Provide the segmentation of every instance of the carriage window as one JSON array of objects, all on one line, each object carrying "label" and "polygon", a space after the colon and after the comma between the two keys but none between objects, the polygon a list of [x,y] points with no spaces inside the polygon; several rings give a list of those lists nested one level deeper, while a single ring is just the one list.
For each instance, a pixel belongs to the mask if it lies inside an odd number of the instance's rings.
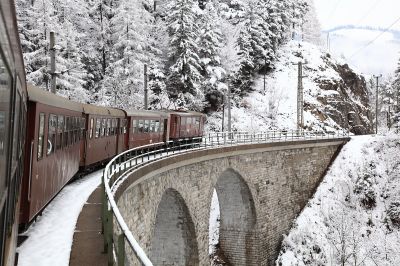
[{"label": "carriage window", "polygon": [[38,136],[37,153],[37,158],[38,160],[42,158],[43,156],[44,138],[44,133],[45,119],[45,115],[44,113],[40,113],[39,116],[39,131]]},{"label": "carriage window", "polygon": [[106,130],[105,135],[108,136],[110,135],[111,126],[111,122],[110,118],[108,118],[106,124],[107,122],[106,126]]},{"label": "carriage window", "polygon": [[197,127],[201,126],[200,125],[200,117],[196,117],[195,119],[196,121],[195,122]]},{"label": "carriage window", "polygon": [[75,117],[74,120],[75,121],[74,128],[74,143],[78,142],[79,140],[79,136],[80,122],[78,117]]},{"label": "carriage window", "polygon": [[150,121],[149,120],[145,120],[144,127],[144,132],[147,132],[145,133],[149,132]]},{"label": "carriage window", "polygon": [[137,133],[137,120],[132,120],[132,133]]},{"label": "carriage window", "polygon": [[105,136],[105,133],[107,129],[106,128],[106,120],[104,117],[101,121],[102,130],[101,131],[101,137]]},{"label": "carriage window", "polygon": [[[20,158],[23,154],[25,139],[24,135],[24,130],[26,126],[25,121],[26,123],[26,115],[25,106],[25,102],[23,102],[20,107],[21,107],[21,109],[20,111],[22,115],[21,118],[21,125],[19,135],[20,133],[21,139],[20,137],[19,152],[19,156]],[[21,163],[21,168],[23,167],[23,163]]]},{"label": "carriage window", "polygon": [[[14,109],[15,110],[14,117],[14,131],[13,144],[12,149],[13,147],[12,158],[12,169],[16,169],[17,165],[18,153],[18,139],[21,137],[18,135],[21,121],[20,117],[20,113],[21,97],[19,91],[20,90],[17,90]],[[13,177],[14,176],[10,177],[13,178]],[[20,87],[19,83],[18,84]]]},{"label": "carriage window", "polygon": [[155,132],[160,132],[161,131],[160,127],[160,123],[159,120],[156,120],[155,123]]},{"label": "carriage window", "polygon": [[98,118],[96,120],[96,131],[95,138],[99,138],[101,134],[101,120],[102,119]]},{"label": "carriage window", "polygon": [[70,122],[68,127],[69,129],[68,145],[72,145],[72,144],[74,140],[74,117],[70,117]]},{"label": "carriage window", "polygon": [[57,149],[61,149],[62,147],[63,132],[64,126],[64,116],[60,116],[62,115],[58,116],[58,125],[57,134],[56,147]]},{"label": "carriage window", "polygon": [[161,120],[160,125],[160,132],[163,132],[164,130],[164,124],[163,120]]},{"label": "carriage window", "polygon": [[181,117],[181,126],[186,124],[186,118],[185,117]]},{"label": "carriage window", "polygon": [[81,118],[81,132],[80,137],[81,139],[85,139],[85,134],[86,122],[86,118]]},{"label": "carriage window", "polygon": [[154,120],[150,120],[150,127],[149,132],[155,132],[155,121]]},{"label": "carriage window", "polygon": [[72,145],[74,137],[74,117],[70,117],[70,122],[68,126],[69,129],[68,136],[69,134],[68,139],[68,145]]},{"label": "carriage window", "polygon": [[68,131],[69,117],[65,117],[64,130],[63,146],[64,147],[66,147],[68,143]]},{"label": "carriage window", "polygon": [[57,122],[57,116],[52,114],[50,114],[48,121],[48,129],[47,148],[47,155],[48,155],[52,154],[55,150],[55,146]]},{"label": "carriage window", "polygon": [[5,115],[6,116],[4,111],[0,111],[0,154],[2,154],[4,153],[5,145],[5,136],[4,136],[6,125],[5,127],[6,119]]},{"label": "carriage window", "polygon": [[144,120],[139,120],[138,128],[138,132],[141,133],[145,132],[144,131]]},{"label": "carriage window", "polygon": [[115,135],[117,132],[117,128],[116,130],[117,124],[116,119],[112,119],[111,122],[112,123],[111,130],[111,135]]},{"label": "carriage window", "polygon": [[92,139],[93,137],[94,122],[94,119],[92,118],[91,117],[90,122],[89,135],[89,139]]}]

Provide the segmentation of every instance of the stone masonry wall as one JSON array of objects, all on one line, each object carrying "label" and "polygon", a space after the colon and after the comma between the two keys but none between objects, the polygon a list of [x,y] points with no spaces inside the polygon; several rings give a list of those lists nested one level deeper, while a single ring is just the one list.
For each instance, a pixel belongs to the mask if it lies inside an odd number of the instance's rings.
[{"label": "stone masonry wall", "polygon": [[[196,241],[198,251],[188,252],[198,254],[199,265],[210,265],[208,232],[210,208],[213,191],[219,179],[226,170],[233,171],[239,175],[250,191],[253,206],[249,206],[255,211],[256,220],[250,233],[246,236],[239,232],[240,239],[231,239],[230,242],[242,247],[247,252],[239,252],[238,257],[247,254],[248,258],[235,258],[235,254],[228,258],[233,265],[241,265],[244,260],[247,265],[273,265],[278,253],[283,235],[287,233],[291,227],[293,221],[303,208],[315,190],[337,150],[346,141],[312,141],[257,145],[200,151],[187,155],[180,155],[149,164],[146,169],[133,173],[117,193],[119,210],[136,239],[152,260],[152,255],[161,254],[160,250],[154,250],[151,243],[158,240],[154,239],[157,210],[165,191],[172,189],[177,192],[184,203],[186,211],[191,218],[194,228],[194,233],[185,235],[191,239],[185,241]],[[235,232],[227,235],[234,238]],[[128,257],[131,257],[131,252],[127,251]],[[134,258],[128,258],[134,264]],[[224,206],[220,206],[222,214]],[[159,265],[167,265],[167,262]]]}]

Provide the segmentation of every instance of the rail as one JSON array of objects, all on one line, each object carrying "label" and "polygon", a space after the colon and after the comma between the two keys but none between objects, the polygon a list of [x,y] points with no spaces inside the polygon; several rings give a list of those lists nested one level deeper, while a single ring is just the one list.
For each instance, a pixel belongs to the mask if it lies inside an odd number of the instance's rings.
[{"label": "rail", "polygon": [[[104,169],[102,182],[103,192],[103,211],[102,216],[104,240],[104,248],[108,255],[108,265],[125,265],[126,254],[125,253],[125,243],[127,242],[134,255],[140,264],[147,266],[153,265],[149,258],[136,240],[126,224],[120,212],[114,199],[114,193],[118,187],[131,172],[148,163],[157,160],[179,153],[189,152],[195,150],[237,145],[278,142],[295,141],[318,139],[329,139],[344,138],[349,136],[348,132],[344,131],[330,132],[313,132],[293,130],[289,131],[270,131],[257,133],[241,132],[228,132],[212,133],[202,137],[157,143],[147,145],[128,150],[111,159]],[[114,216],[121,233],[115,236],[113,231],[114,221]]]}]

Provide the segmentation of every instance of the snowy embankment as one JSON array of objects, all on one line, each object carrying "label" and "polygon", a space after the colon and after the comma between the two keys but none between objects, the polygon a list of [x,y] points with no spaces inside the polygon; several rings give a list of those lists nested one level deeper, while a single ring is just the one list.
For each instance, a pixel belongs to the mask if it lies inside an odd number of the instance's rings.
[{"label": "snowy embankment", "polygon": [[371,136],[354,137],[343,149],[322,182],[313,198],[297,219],[289,235],[285,237],[277,264],[286,266],[299,265],[400,265],[400,137],[395,135],[373,137]]},{"label": "snowy embankment", "polygon": [[35,265],[46,266],[56,266],[68,265],[69,261],[75,227],[80,211],[92,192],[99,186],[101,182],[102,170],[99,170],[66,186],[46,208],[34,224],[33,223],[25,234],[29,238],[18,248],[19,256],[19,261],[18,265],[23,266],[31,266]]}]

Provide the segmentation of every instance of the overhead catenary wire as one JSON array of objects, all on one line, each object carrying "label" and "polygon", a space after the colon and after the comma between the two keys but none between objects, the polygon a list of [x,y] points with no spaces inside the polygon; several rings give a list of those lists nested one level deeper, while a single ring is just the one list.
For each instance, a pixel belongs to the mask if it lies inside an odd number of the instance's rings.
[{"label": "overhead catenary wire", "polygon": [[376,6],[377,4],[381,2],[381,0],[376,0],[373,4],[361,18],[362,19],[360,19],[354,24],[357,25],[363,21],[364,21],[364,20],[371,12]]},{"label": "overhead catenary wire", "polygon": [[341,1],[342,0],[338,0],[336,3],[336,4],[332,10],[329,15],[329,20],[328,20],[329,22],[336,11]]},{"label": "overhead catenary wire", "polygon": [[352,58],[366,48],[372,44],[378,39],[385,33],[390,29],[397,23],[400,21],[400,17],[399,17],[389,26],[385,29],[372,40],[368,42],[365,46],[362,47],[350,56],[350,60]]}]

